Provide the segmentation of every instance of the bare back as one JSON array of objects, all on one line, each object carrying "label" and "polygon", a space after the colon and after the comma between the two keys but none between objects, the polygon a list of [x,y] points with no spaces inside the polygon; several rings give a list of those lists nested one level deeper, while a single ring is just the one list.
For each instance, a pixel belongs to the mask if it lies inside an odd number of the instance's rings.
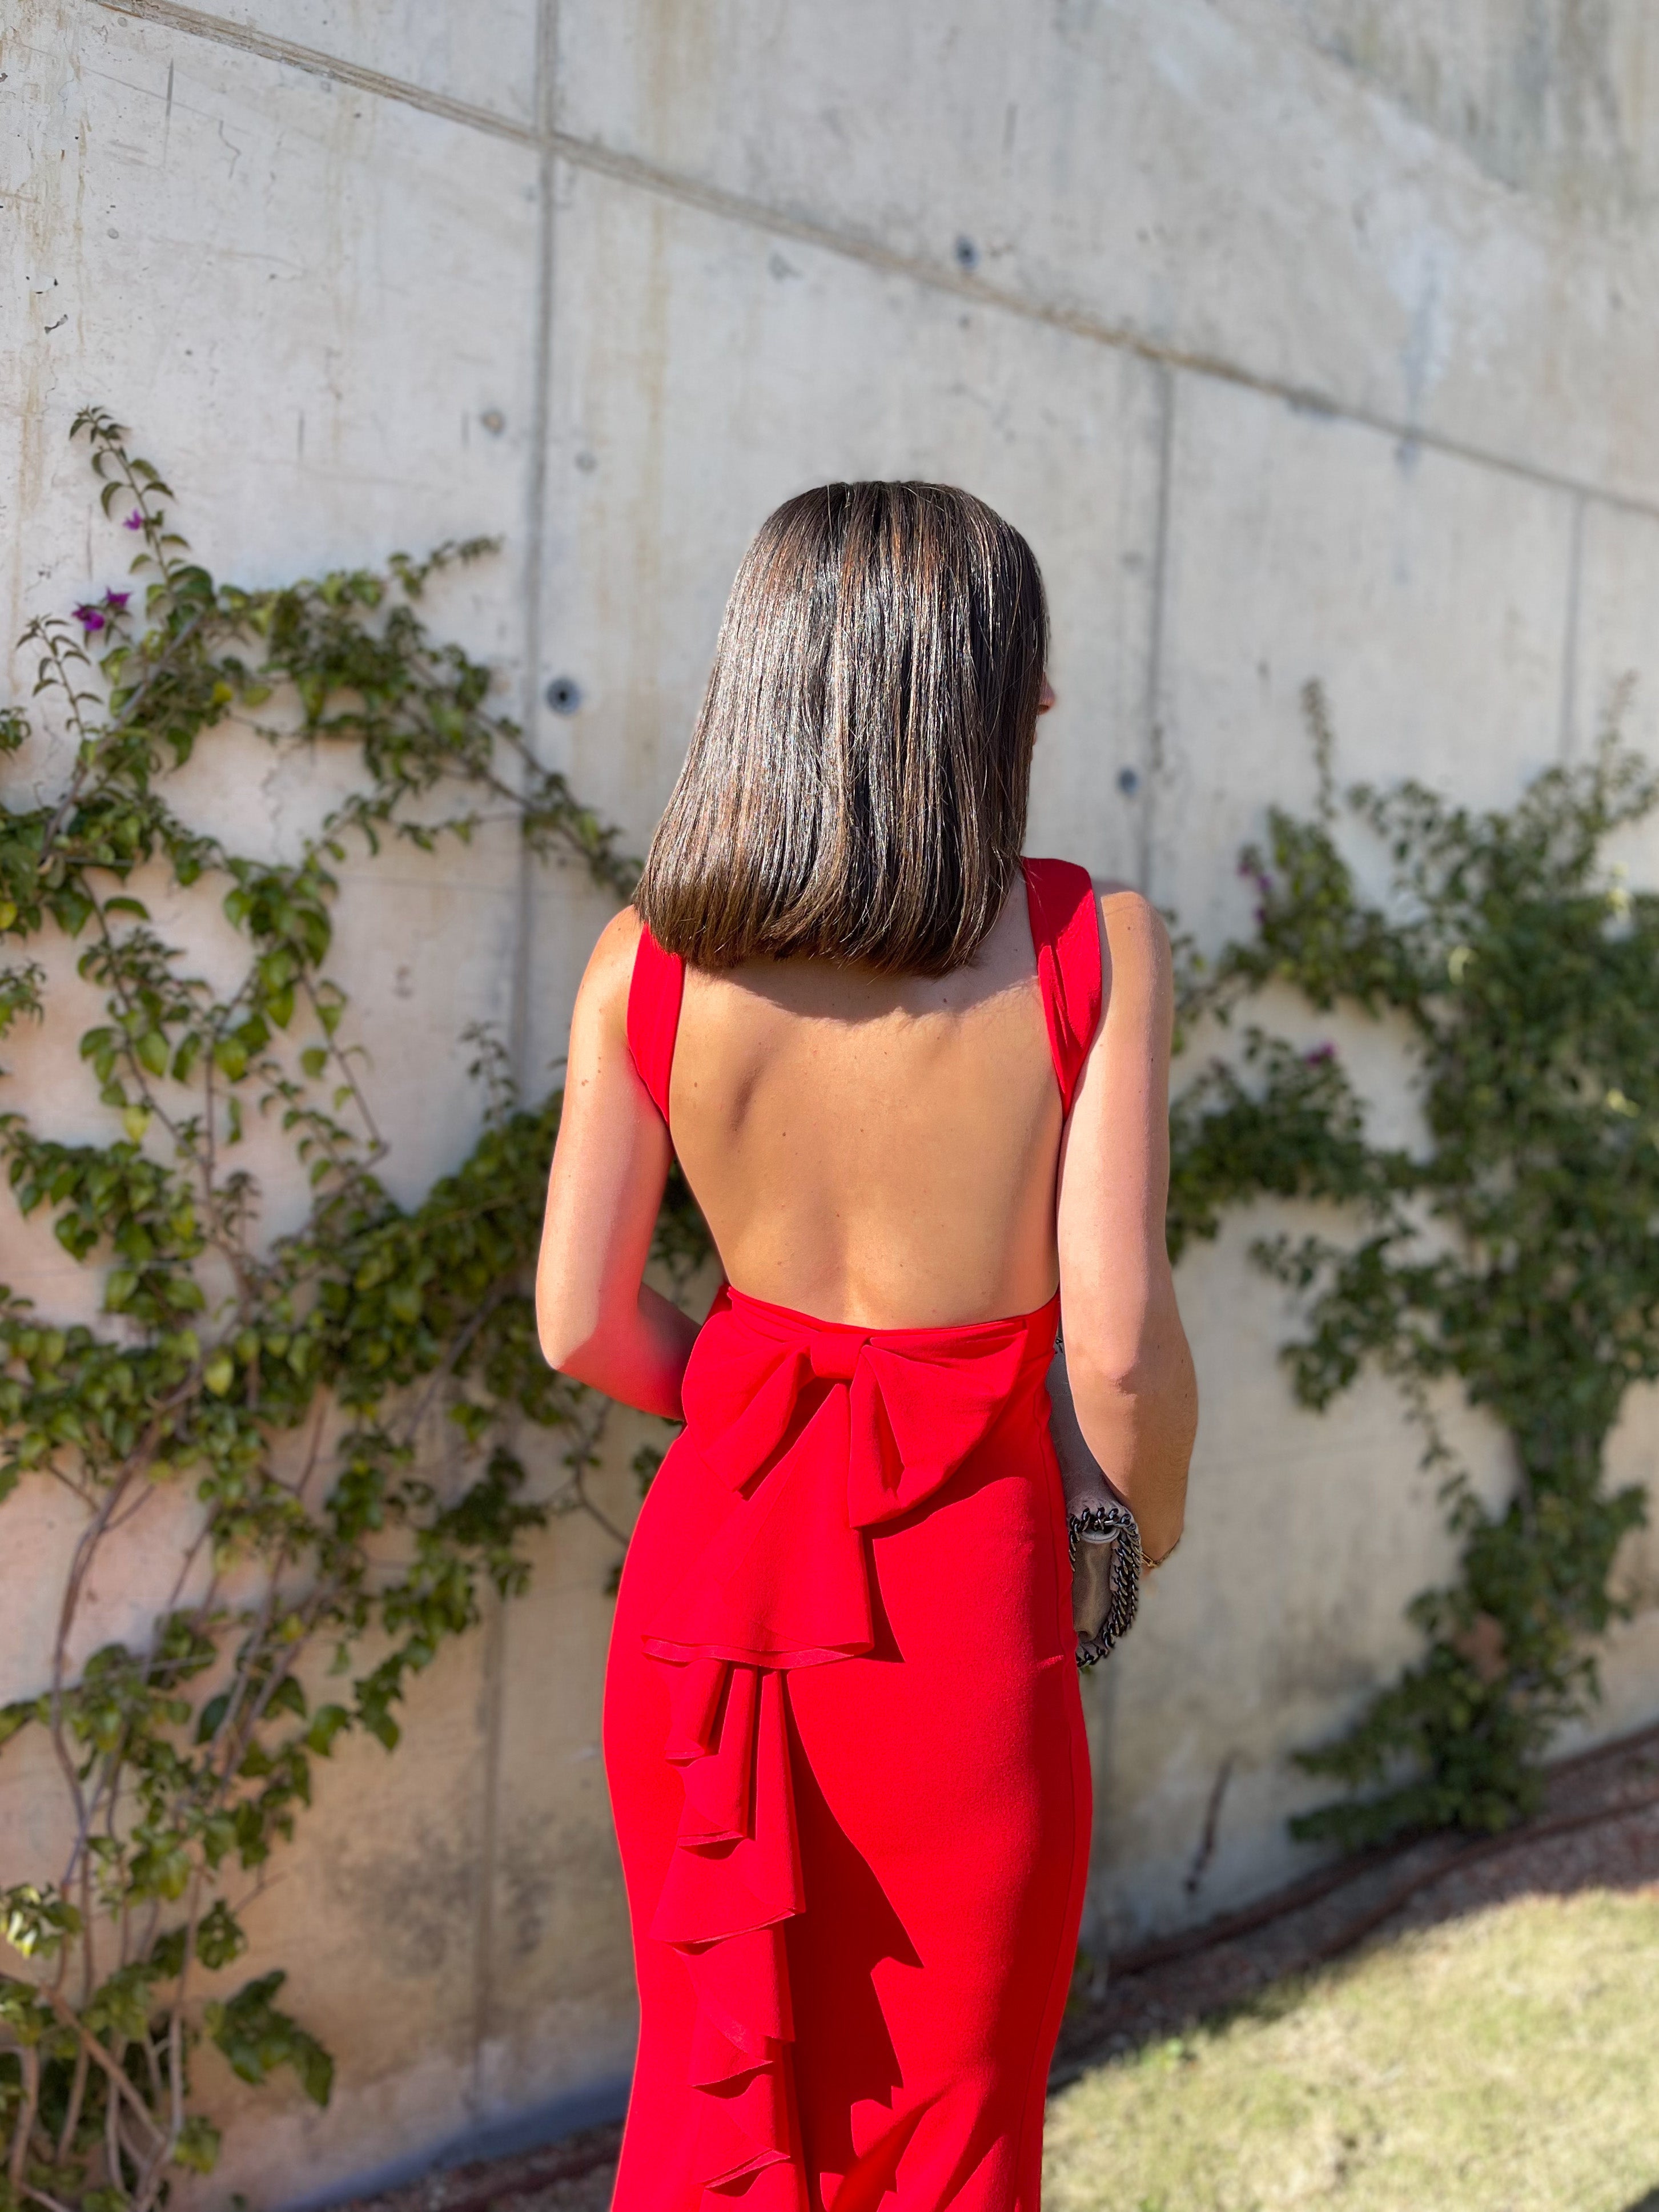
[{"label": "bare back", "polygon": [[884,976],[830,962],[754,963],[721,975],[688,971],[669,1095],[673,1144],[734,1285],[751,1295],[820,1317],[878,1328],[951,1326],[1034,1310],[1053,1295],[1058,1280],[1055,1193],[1063,1116],[1042,1012],[1024,884],[1019,880],[975,962],[943,977]]},{"label": "bare back", "polygon": [[[538,1323],[548,1359],[568,1373],[647,1411],[680,1418],[682,1382],[700,1324],[645,1280],[659,1207],[676,1150],[735,1289],[814,1318],[871,1328],[945,1328],[1034,1313],[1060,1289],[1071,1395],[1085,1445],[1131,1498],[1154,1557],[1178,1534],[1196,1400],[1164,1240],[1171,998],[1169,944],[1156,912],[1139,893],[1115,887],[1071,908],[1064,937],[1030,878],[1016,887],[975,961],[942,978],[884,978],[831,961],[759,962],[720,975],[671,961],[625,910],[603,932],[579,994],[537,1280]],[[641,953],[674,970],[675,988],[656,1000],[661,1022],[634,1034]],[[1057,981],[1087,945],[1089,984],[1075,1005]],[[1032,899],[1042,910],[1040,967],[1031,926]]]}]

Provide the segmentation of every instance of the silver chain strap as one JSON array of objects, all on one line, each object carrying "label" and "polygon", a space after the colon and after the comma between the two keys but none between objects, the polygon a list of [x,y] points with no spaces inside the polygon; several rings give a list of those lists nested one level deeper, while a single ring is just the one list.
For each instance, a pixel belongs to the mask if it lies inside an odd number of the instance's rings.
[{"label": "silver chain strap", "polygon": [[1143,1565],[1142,1547],[1138,1523],[1128,1506],[1115,1502],[1103,1505],[1092,1505],[1067,1517],[1069,1557],[1075,1570],[1079,1545],[1087,1538],[1109,1539],[1112,1553],[1109,1604],[1102,1626],[1093,1639],[1079,1639],[1076,1649],[1077,1664],[1085,1669],[1105,1657],[1133,1626],[1138,1613]]}]

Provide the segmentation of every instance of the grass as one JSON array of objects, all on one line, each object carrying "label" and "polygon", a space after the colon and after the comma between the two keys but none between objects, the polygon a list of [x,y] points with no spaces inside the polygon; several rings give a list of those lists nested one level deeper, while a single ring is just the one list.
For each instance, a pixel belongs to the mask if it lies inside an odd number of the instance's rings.
[{"label": "grass", "polygon": [[1097,2068],[1054,2100],[1048,2119],[1044,2212],[1290,2212],[1290,2207],[1339,2206],[1346,2212],[1636,2212],[1659,2187],[1659,1894],[1592,1891],[1565,1898],[1529,1897],[1400,1939],[1302,1981],[1282,1984],[1243,2011]]}]

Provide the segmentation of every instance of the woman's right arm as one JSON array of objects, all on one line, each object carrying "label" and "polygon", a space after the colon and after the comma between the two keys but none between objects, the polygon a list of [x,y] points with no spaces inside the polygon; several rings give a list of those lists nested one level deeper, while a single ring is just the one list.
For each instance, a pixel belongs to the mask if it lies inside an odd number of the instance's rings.
[{"label": "woman's right arm", "polygon": [[1168,1092],[1173,997],[1170,947],[1158,913],[1137,892],[1119,890],[1101,898],[1106,970],[1105,1011],[1078,1091],[1060,1154],[1058,1217],[1062,1322],[1066,1364],[1079,1429],[1094,1458],[1135,1513],[1148,1560],[1166,1557],[1182,1533],[1188,1471],[1198,1419],[1195,1373],[1177,1308],[1164,1234],[1169,1175]]},{"label": "woman's right arm", "polygon": [[635,1067],[627,1041],[627,1003],[640,923],[627,909],[604,931],[583,978],[573,1017],[562,1117],[551,1170],[536,1285],[539,1343],[550,1364],[623,1402],[669,1419],[681,1419],[680,1384],[699,1325],[642,1280],[672,1157],[668,1132]]}]

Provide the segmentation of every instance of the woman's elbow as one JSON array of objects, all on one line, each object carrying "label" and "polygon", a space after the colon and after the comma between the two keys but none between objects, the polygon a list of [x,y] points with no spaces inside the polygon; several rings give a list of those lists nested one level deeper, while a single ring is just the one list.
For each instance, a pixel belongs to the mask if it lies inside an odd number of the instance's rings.
[{"label": "woman's elbow", "polygon": [[578,1380],[582,1379],[574,1372],[580,1358],[580,1346],[570,1340],[556,1327],[543,1323],[538,1328],[538,1343],[543,1358],[550,1368]]},{"label": "woman's elbow", "polygon": [[1196,1423],[1196,1378],[1190,1348],[1179,1328],[1114,1352],[1094,1355],[1066,1340],[1067,1367],[1075,1395],[1091,1400],[1131,1403],[1177,1422]]},{"label": "woman's elbow", "polygon": [[1097,1364],[1067,1356],[1073,1397],[1083,1435],[1097,1460],[1131,1498],[1151,1557],[1160,1557],[1171,1548],[1182,1531],[1188,1470],[1197,1432],[1198,1395],[1194,1368],[1184,1336],[1178,1335],[1131,1361]]},{"label": "woman's elbow", "polygon": [[585,1371],[598,1332],[594,1316],[579,1309],[575,1303],[538,1286],[536,1307],[538,1344],[549,1366],[578,1382],[589,1379]]},{"label": "woman's elbow", "polygon": [[549,1367],[578,1380],[582,1379],[574,1372],[580,1359],[580,1346],[556,1324],[544,1322],[538,1324],[538,1342],[542,1356]]}]

